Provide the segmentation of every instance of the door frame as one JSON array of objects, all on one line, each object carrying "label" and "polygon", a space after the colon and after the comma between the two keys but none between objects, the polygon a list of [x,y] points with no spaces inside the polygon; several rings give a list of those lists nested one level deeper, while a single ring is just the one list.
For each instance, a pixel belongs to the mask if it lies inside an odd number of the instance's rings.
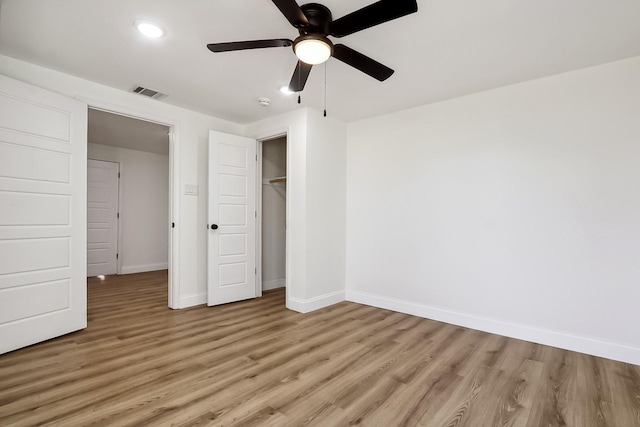
[{"label": "door frame", "polygon": [[99,100],[78,98],[87,104],[89,108],[162,125],[169,127],[169,222],[177,225],[173,227],[168,223],[168,252],[168,307],[174,309],[180,309],[180,288],[179,284],[180,262],[180,254],[178,248],[180,233],[180,216],[179,201],[180,189],[179,185],[180,168],[181,124],[179,119],[158,115],[121,105],[113,104]]},{"label": "door frame", "polygon": [[[263,168],[262,163],[263,143],[275,139],[283,137],[286,139],[286,151],[287,155],[286,164],[287,181],[289,181],[290,162],[289,143],[289,128],[268,136],[256,138],[257,143],[256,194],[256,210],[257,214],[256,219],[256,296],[260,298],[263,294],[262,289],[262,170]],[[290,266],[289,257],[290,240],[288,229],[290,211],[289,200],[289,185],[285,185],[285,293],[288,301],[289,289]]]}]

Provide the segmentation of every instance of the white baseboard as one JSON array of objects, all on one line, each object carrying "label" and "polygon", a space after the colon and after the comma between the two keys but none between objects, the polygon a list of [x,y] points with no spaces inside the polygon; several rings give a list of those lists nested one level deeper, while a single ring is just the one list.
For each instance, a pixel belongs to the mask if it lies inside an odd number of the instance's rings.
[{"label": "white baseboard", "polygon": [[119,274],[129,274],[145,272],[151,271],[164,270],[168,269],[168,263],[159,263],[155,264],[140,265],[128,266],[121,266],[121,270]]},{"label": "white baseboard", "polygon": [[354,302],[422,317],[495,334],[560,348],[638,365],[640,365],[640,348],[578,336],[516,324],[508,323],[488,318],[474,316],[462,313],[445,310],[434,307],[362,292],[346,290],[346,301]]},{"label": "white baseboard", "polygon": [[345,300],[345,292],[341,291],[338,292],[330,293],[309,299],[304,300],[291,297],[292,298],[287,298],[287,308],[302,313],[307,313],[316,310],[341,302]]},{"label": "white baseboard", "polygon": [[180,302],[179,307],[180,309],[198,305],[207,304],[207,294],[196,294],[198,295],[193,295],[182,297],[180,298]]},{"label": "white baseboard", "polygon": [[286,278],[281,278],[283,279],[279,279],[267,281],[263,281],[262,284],[262,290],[264,291],[285,287],[286,285]]}]

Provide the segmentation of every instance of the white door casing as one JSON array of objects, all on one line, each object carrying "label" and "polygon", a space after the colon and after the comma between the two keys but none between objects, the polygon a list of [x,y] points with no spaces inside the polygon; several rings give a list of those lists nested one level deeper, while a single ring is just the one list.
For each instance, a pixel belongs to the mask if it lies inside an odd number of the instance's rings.
[{"label": "white door casing", "polygon": [[87,276],[108,275],[117,273],[118,203],[118,193],[119,163],[89,159],[87,165],[87,179],[88,183],[87,194]]},{"label": "white door casing", "polygon": [[86,327],[86,218],[87,104],[0,75],[0,318],[0,353],[4,353]]},{"label": "white door casing", "polygon": [[209,168],[208,251],[208,305],[217,305],[256,297],[256,262],[255,258],[256,230],[256,140],[219,132],[211,131],[209,137]]}]

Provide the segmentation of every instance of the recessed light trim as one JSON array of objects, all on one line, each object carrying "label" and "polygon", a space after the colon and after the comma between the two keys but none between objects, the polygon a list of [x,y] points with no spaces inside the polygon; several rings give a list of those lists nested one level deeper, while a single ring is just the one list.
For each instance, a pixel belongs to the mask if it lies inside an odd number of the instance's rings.
[{"label": "recessed light trim", "polygon": [[163,29],[156,24],[148,21],[144,21],[139,20],[134,23],[137,30],[144,35],[151,38],[160,38],[165,34]]}]

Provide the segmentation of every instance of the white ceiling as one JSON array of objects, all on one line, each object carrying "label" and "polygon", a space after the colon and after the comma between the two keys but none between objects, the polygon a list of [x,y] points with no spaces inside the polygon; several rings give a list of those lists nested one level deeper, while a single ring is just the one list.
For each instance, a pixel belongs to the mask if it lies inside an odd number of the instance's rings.
[{"label": "white ceiling", "polygon": [[[140,85],[169,94],[162,101],[240,123],[247,123],[298,108],[295,97],[281,94],[278,89],[289,82],[297,59],[289,47],[214,54],[207,50],[206,43],[271,38],[296,38],[297,32],[269,0],[3,0],[0,18],[0,53],[128,91]],[[640,55],[640,0],[418,0],[418,13],[339,39],[345,44],[397,70],[389,80],[381,83],[334,59],[327,63],[327,108],[330,115],[347,122],[528,80]],[[314,67],[302,97],[303,105],[323,109],[324,65]],[[167,30],[166,36],[158,40],[147,40],[132,27],[136,19],[152,19]],[[337,18],[368,4],[372,0],[321,0]],[[256,101],[260,96],[272,99],[271,107],[260,107]]]},{"label": "white ceiling", "polygon": [[169,127],[154,123],[140,120],[99,110],[89,109],[88,116],[88,143],[106,145],[166,155],[169,155]]}]

